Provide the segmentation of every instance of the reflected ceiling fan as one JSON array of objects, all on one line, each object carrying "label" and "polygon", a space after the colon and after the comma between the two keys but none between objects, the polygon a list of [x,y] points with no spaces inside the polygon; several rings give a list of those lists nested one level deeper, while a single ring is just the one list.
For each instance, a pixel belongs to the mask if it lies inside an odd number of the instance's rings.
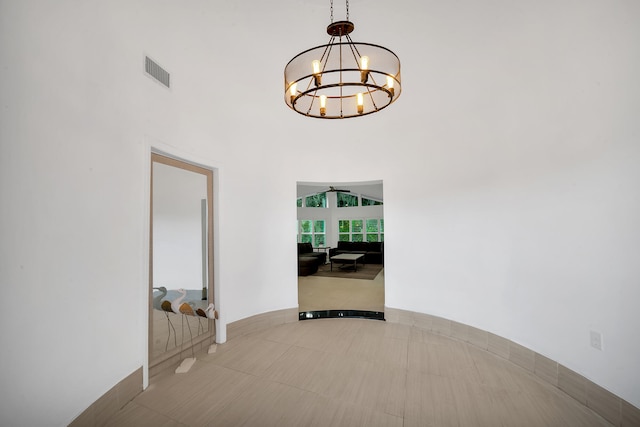
[{"label": "reflected ceiling fan", "polygon": [[351,192],[351,190],[345,189],[340,189],[330,185],[328,190],[325,190],[325,192]]}]

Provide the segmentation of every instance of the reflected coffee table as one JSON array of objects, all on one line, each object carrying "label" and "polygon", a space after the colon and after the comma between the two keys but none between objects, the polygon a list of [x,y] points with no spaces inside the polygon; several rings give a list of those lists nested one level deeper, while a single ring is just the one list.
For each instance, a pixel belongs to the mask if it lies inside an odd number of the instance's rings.
[{"label": "reflected coffee table", "polygon": [[341,255],[336,255],[330,258],[331,264],[331,270],[332,272],[334,262],[344,265],[345,263],[349,266],[353,265],[354,272],[357,271],[357,265],[358,261],[362,261],[363,266],[364,264],[364,254],[339,254]]}]

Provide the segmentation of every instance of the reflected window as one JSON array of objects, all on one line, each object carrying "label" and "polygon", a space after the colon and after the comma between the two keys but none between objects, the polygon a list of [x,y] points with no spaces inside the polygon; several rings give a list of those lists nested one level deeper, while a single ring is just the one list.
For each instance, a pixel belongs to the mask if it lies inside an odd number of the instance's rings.
[{"label": "reflected window", "polygon": [[325,220],[300,220],[298,230],[298,241],[302,243],[311,243],[315,247],[322,247],[326,246],[326,241]]},{"label": "reflected window", "polygon": [[327,206],[327,201],[326,192],[322,192],[324,193],[313,194],[315,195],[307,196],[305,199],[305,207],[311,207],[326,208]]},{"label": "reflected window", "polygon": [[358,197],[354,195],[347,193],[338,192],[336,193],[337,199],[337,207],[341,208],[346,207],[357,207],[358,205]]},{"label": "reflected window", "polygon": [[381,201],[368,198],[362,197],[362,206],[368,206],[383,205],[383,202]]},{"label": "reflected window", "polygon": [[338,221],[338,226],[339,230],[338,239],[340,241],[344,241],[361,242],[365,241],[370,242],[380,242],[384,241],[384,219],[369,218],[367,219],[342,219]]}]

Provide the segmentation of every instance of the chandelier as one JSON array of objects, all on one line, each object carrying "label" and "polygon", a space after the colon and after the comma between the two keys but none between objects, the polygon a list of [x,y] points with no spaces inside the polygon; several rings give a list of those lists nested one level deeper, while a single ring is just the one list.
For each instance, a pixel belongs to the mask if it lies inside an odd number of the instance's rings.
[{"label": "chandelier", "polygon": [[330,37],[328,44],[315,47],[302,52],[289,61],[284,70],[285,90],[285,102],[293,110],[307,117],[330,119],[337,119],[357,117],[377,112],[391,104],[400,96],[401,90],[400,61],[396,54],[384,47],[368,43],[354,42],[349,35],[354,29],[354,24],[349,21],[349,1],[346,0],[346,20],[333,22],[333,0],[331,0],[331,21],[326,30]]}]

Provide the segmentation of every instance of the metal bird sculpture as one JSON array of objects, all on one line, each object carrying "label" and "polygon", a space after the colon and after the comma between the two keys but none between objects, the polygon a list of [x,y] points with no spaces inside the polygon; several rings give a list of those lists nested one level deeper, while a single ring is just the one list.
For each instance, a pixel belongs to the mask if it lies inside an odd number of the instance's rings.
[{"label": "metal bird sculpture", "polygon": [[162,286],[160,287],[156,287],[152,288],[155,290],[159,290],[160,294],[154,297],[153,300],[153,308],[158,310],[162,310],[162,299],[167,295],[167,291],[166,287]]},{"label": "metal bird sculpture", "polygon": [[[218,314],[213,303],[211,303],[204,309],[198,308],[196,312],[200,317],[204,317],[215,321],[218,317]],[[210,328],[210,346],[208,352],[210,354],[216,352],[217,345],[212,341],[213,337],[212,332],[213,332]]]},{"label": "metal bird sculpture", "polygon": [[[182,295],[177,298],[171,302],[171,308],[174,313],[178,314],[182,314],[182,343],[184,343],[184,316],[187,315],[194,316],[195,314],[193,308],[187,303],[182,302],[186,296],[187,292],[185,289],[181,288],[177,291]],[[189,331],[191,342],[191,349],[194,360],[195,356],[193,346],[193,337],[190,325],[187,319],[187,326]]]},{"label": "metal bird sculpture", "polygon": [[210,303],[204,310],[200,308],[197,309],[196,312],[199,316],[204,317],[211,319],[217,319],[217,311],[214,310],[215,307],[213,303]]},{"label": "metal bird sculpture", "polygon": [[165,351],[167,351],[171,335],[171,330],[173,330],[174,340],[174,346],[177,346],[177,335],[174,327],[169,316],[169,313],[173,313],[171,306],[171,302],[166,300],[162,301],[162,300],[167,294],[167,289],[163,287],[152,288],[158,290],[162,293],[158,296],[154,297],[153,302],[153,307],[164,312],[167,319],[167,324],[168,330],[167,341],[165,347]]}]

